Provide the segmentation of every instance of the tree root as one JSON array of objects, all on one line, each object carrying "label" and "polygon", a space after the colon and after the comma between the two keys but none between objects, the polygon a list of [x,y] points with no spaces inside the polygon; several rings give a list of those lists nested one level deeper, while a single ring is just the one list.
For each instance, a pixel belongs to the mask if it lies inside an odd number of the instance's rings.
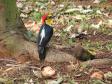
[{"label": "tree root", "polygon": [[[9,37],[2,40],[3,42],[0,43],[0,45],[5,45],[5,47],[1,47],[0,48],[1,51],[0,51],[1,53],[2,52],[0,56],[5,55],[7,58],[7,55],[10,55],[11,57],[15,57],[18,61],[23,63],[24,60],[24,62],[28,61],[35,60],[39,61],[38,50],[37,51],[37,46],[36,44],[32,42],[26,41],[23,37],[16,34],[14,34],[10,36]],[[47,55],[45,61],[48,62],[66,62],[73,61],[76,59],[71,55],[67,54],[59,50],[54,49],[50,48],[49,49],[47,52]],[[6,53],[8,54],[3,54]],[[4,48],[4,50],[2,49]]]},{"label": "tree root", "polygon": [[102,59],[97,59],[91,60],[84,62],[81,63],[84,64],[85,64],[93,66],[106,65],[112,65],[112,59],[104,58]]},{"label": "tree root", "polygon": [[[4,56],[8,57],[7,56],[9,55],[11,58],[11,56],[16,58],[18,62],[22,63],[33,60],[33,61],[36,60],[34,61],[39,61],[39,58],[37,50],[37,45],[35,43],[27,41],[21,36],[16,34],[14,34],[10,36],[9,37],[2,40],[4,42],[0,42],[0,46],[2,45],[4,46],[0,47],[0,58]],[[80,57],[79,55],[82,55],[81,53],[83,52],[81,51],[80,53],[80,49],[83,50],[81,47],[80,47],[77,52],[76,48],[77,48],[76,46],[75,51],[73,47],[72,52],[67,53],[63,51],[59,50],[61,49],[49,48],[48,52],[47,50],[47,55],[45,61],[48,62],[69,62],[71,61],[76,62],[76,57],[75,57],[76,55]],[[106,64],[111,64],[112,66],[112,59],[104,58],[106,59],[96,59],[84,62],[82,63],[86,63],[91,65],[95,65],[95,64],[99,65]],[[73,55],[75,52],[75,56]]]}]

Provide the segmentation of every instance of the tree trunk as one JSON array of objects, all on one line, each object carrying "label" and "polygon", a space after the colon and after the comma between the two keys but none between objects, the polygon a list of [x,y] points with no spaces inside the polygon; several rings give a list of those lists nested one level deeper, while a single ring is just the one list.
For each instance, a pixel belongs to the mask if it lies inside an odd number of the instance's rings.
[{"label": "tree trunk", "polygon": [[[19,13],[18,15],[16,4],[16,0],[0,0],[0,36],[1,34],[0,39],[0,57],[15,57],[15,58],[20,56],[24,54],[28,54],[25,56],[32,56],[30,55],[36,56],[36,58],[38,57],[37,48],[36,49],[35,44],[28,42],[25,40],[23,34],[25,33],[21,32],[21,30],[25,32],[26,30],[22,23],[21,22],[20,18],[19,17]],[[17,59],[19,59],[18,57]]]}]

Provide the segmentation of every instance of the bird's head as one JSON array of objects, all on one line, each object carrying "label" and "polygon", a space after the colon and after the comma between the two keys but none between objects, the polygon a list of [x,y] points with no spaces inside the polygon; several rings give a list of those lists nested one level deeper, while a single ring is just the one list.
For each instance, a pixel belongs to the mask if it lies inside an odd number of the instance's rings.
[{"label": "bird's head", "polygon": [[42,17],[42,24],[46,23],[47,24],[51,26],[53,23],[53,19],[54,17],[50,14],[44,14]]}]

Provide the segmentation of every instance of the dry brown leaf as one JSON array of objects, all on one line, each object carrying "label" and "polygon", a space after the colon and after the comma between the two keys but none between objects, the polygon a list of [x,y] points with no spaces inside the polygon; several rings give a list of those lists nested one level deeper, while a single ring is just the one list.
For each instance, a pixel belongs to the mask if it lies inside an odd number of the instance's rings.
[{"label": "dry brown leaf", "polygon": [[70,62],[70,65],[67,65],[67,71],[70,72],[74,70],[80,69],[78,68],[80,67],[79,63],[78,63],[74,65],[73,62]]},{"label": "dry brown leaf", "polygon": [[89,77],[93,78],[96,78],[102,80],[104,77],[104,73],[102,71],[98,71],[98,72],[91,73],[93,74]]},{"label": "dry brown leaf", "polygon": [[48,66],[44,67],[43,67],[41,72],[43,77],[50,78],[48,77],[53,77],[56,73],[56,72],[52,67]]}]

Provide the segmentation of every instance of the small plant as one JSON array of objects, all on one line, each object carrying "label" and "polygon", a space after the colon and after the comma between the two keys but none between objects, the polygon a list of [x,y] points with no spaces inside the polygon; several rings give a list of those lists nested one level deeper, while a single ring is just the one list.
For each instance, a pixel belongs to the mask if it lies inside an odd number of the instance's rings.
[{"label": "small plant", "polygon": [[112,51],[112,42],[108,43],[107,43],[105,47],[107,50]]},{"label": "small plant", "polygon": [[71,38],[69,39],[68,40],[68,44],[71,45],[73,44],[75,40]]},{"label": "small plant", "polygon": [[97,79],[96,79],[92,79],[94,80],[90,80],[90,84],[107,84],[102,81]]},{"label": "small plant", "polygon": [[107,2],[107,0],[100,0],[100,4],[101,3]]},{"label": "small plant", "polygon": [[32,18],[36,21],[40,21],[41,19],[42,14],[39,12],[35,12],[34,11],[33,16]]},{"label": "small plant", "polygon": [[69,84],[79,84],[76,82],[74,81],[76,80],[70,79],[68,80]]}]

